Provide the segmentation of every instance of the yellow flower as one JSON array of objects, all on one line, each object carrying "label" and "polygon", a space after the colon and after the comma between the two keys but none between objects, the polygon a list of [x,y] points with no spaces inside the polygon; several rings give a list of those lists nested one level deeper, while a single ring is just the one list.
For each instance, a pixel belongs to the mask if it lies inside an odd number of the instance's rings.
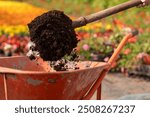
[{"label": "yellow flower", "polygon": [[12,31],[11,33],[10,31],[9,36],[13,37],[15,35]]},{"label": "yellow flower", "polygon": [[94,24],[94,27],[97,28],[101,28],[102,27],[102,23],[100,22],[98,22]]},{"label": "yellow flower", "polygon": [[2,36],[2,32],[0,30],[0,36]]},{"label": "yellow flower", "polygon": [[106,25],[106,30],[108,30],[112,29],[112,26],[109,24]]},{"label": "yellow flower", "polygon": [[88,25],[83,27],[85,31],[89,31],[90,30],[90,26]]},{"label": "yellow flower", "polygon": [[0,32],[1,34],[4,33],[9,35],[12,36],[16,34],[17,34],[17,35],[21,33],[26,34],[28,34],[28,30],[27,26],[21,25],[12,26],[14,25],[10,26],[12,25],[3,25],[1,26],[0,27]]}]

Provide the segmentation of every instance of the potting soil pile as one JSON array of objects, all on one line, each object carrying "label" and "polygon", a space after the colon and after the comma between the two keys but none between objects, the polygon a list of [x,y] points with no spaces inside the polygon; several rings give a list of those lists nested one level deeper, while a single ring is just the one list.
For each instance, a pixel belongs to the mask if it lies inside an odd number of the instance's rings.
[{"label": "potting soil pile", "polygon": [[55,61],[60,59],[67,54],[68,54],[69,56],[72,51],[77,45],[77,40],[75,32],[72,26],[72,20],[62,12],[57,10],[52,10],[54,11],[50,11],[41,15],[36,18],[30,23],[28,25],[31,38],[31,41],[35,44],[34,48],[31,49],[38,52],[39,52],[40,57],[44,60],[47,61]]}]

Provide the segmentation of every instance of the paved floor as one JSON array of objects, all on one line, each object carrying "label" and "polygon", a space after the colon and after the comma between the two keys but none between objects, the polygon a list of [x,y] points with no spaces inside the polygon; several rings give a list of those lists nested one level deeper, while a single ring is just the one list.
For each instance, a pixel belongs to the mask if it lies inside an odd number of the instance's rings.
[{"label": "paved floor", "polygon": [[[150,94],[150,81],[143,79],[144,78],[127,77],[122,74],[118,74],[114,73],[116,74],[108,74],[105,78],[102,83],[102,99],[118,99],[123,96],[129,95],[140,94],[148,94],[146,93]],[[92,99],[95,99],[96,95],[97,94],[95,94]],[[149,98],[150,100],[150,96],[149,94]]]}]

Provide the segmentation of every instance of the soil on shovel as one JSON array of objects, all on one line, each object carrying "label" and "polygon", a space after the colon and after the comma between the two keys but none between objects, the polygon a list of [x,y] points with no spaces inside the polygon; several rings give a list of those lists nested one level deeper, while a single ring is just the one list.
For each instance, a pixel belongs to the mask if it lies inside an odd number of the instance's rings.
[{"label": "soil on shovel", "polygon": [[65,55],[70,55],[70,54],[72,51],[77,45],[78,41],[76,37],[76,34],[72,26],[72,20],[61,11],[56,10],[52,10],[39,16],[36,18],[30,23],[28,25],[31,38],[31,41],[35,44],[34,49],[32,47],[32,50],[39,52],[40,57],[45,61],[55,61],[59,60]]},{"label": "soil on shovel", "polygon": [[62,12],[57,10],[53,10],[43,14],[40,16],[36,18],[30,23],[28,25],[32,43],[33,43],[27,55],[30,59],[31,60],[36,60],[36,56],[38,55],[45,61],[47,61],[51,68],[56,71],[66,71],[80,69],[77,65],[77,62],[79,62],[79,57],[77,54],[75,49],[74,49],[77,45],[78,41],[76,37],[76,34],[73,27],[72,26],[72,20]]}]

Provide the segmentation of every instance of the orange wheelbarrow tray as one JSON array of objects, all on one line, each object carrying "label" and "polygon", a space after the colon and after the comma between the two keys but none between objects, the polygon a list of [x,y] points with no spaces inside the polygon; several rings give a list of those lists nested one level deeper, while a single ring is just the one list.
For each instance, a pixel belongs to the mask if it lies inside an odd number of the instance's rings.
[{"label": "orange wheelbarrow tray", "polygon": [[[131,34],[126,35],[117,48],[112,56],[107,63],[103,62],[91,62],[91,67],[89,68],[85,68],[78,70],[71,71],[51,72],[47,72],[46,68],[46,64],[43,62],[42,64],[38,65],[35,61],[31,61],[26,57],[6,57],[0,58],[0,99],[3,100],[8,100],[6,99],[13,100],[70,100],[89,99],[92,97],[96,90],[97,90],[97,99],[101,99],[101,82],[113,63],[116,59],[121,50],[126,43],[128,39],[134,36],[135,35],[131,33]],[[83,62],[79,62],[79,65],[81,66],[85,63]]]}]

